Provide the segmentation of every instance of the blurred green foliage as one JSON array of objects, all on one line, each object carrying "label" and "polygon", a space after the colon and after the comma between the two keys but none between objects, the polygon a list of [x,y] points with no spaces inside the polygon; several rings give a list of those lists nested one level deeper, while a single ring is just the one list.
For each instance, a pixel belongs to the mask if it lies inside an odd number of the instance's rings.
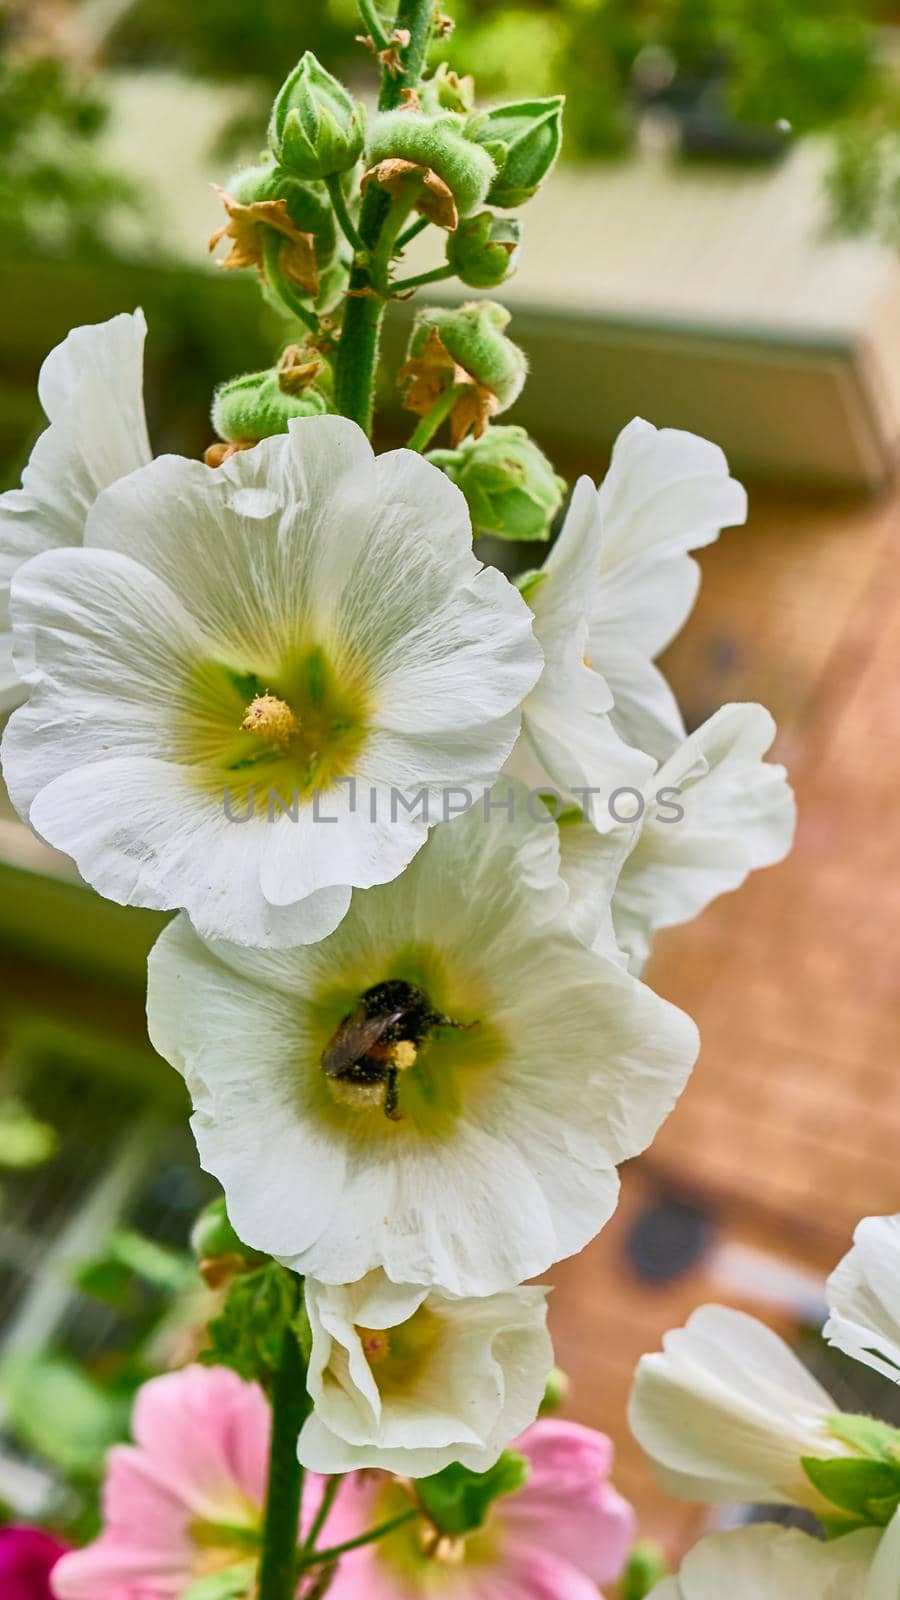
[{"label": "blurred green foliage", "polygon": [[24,246],[57,253],[93,253],[104,249],[107,219],[112,210],[135,203],[135,194],[125,175],[110,171],[97,157],[93,146],[108,116],[103,100],[60,60],[47,53],[17,56],[9,14],[0,10],[0,230],[7,247]]}]

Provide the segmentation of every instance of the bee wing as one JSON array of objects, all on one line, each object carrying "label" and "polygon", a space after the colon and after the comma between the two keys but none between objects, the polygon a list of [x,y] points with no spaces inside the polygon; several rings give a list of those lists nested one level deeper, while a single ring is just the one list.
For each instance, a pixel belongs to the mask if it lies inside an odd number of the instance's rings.
[{"label": "bee wing", "polygon": [[326,1076],[337,1077],[361,1059],[377,1044],[384,1034],[403,1014],[403,1008],[382,1015],[369,1018],[361,1011],[357,1011],[341,1023],[323,1053],[321,1063]]}]

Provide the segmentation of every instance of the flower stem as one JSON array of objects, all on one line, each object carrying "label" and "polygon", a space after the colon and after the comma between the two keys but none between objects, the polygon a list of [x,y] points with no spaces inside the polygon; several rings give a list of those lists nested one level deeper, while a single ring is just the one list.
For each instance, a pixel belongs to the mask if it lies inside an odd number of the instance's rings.
[{"label": "flower stem", "polygon": [[343,1475],[336,1475],[329,1478],[322,1493],[321,1500],[303,1547],[304,1553],[313,1552],[318,1538],[325,1524],[339,1489],[343,1481]]},{"label": "flower stem", "polygon": [[357,7],[364,26],[377,49],[382,50],[387,48],[390,42],[390,36],[372,0],[357,0]]},{"label": "flower stem", "polygon": [[301,1572],[311,1566],[332,1562],[348,1552],[379,1540],[413,1519],[423,1515],[418,1507],[413,1507],[393,1518],[357,1536],[330,1548],[305,1554],[301,1561]]},{"label": "flower stem", "polygon": [[396,280],[391,283],[391,294],[394,295],[454,276],[454,268],[445,265],[402,280]]},{"label": "flower stem", "polygon": [[258,1600],[294,1600],[296,1592],[296,1558],[304,1471],[298,1460],[297,1443],[300,1429],[311,1407],[300,1348],[294,1329],[289,1325],[284,1331],[279,1365],[273,1376],[271,1387],[272,1428],[269,1461],[269,1470],[259,1582]]},{"label": "flower stem", "polygon": [[[385,306],[384,298],[356,293],[347,298],[342,331],[337,352],[335,379],[336,410],[358,423],[367,433],[371,433],[380,336]],[[403,68],[396,76],[383,70],[378,110],[394,109],[401,104],[404,88],[416,86],[422,76],[432,29],[435,0],[399,0],[395,26],[410,31],[410,42],[402,52]],[[368,188],[362,203],[358,232],[364,249],[372,254],[378,246],[382,229],[391,210],[390,198],[374,184]],[[368,264],[361,261],[354,265],[349,286],[352,292],[374,287]]]},{"label": "flower stem", "polygon": [[451,384],[439,398],[427,413],[423,415],[407,443],[407,448],[421,453],[426,449],[432,438],[451,411],[458,397],[457,387]]},{"label": "flower stem", "polygon": [[360,251],[362,247],[362,242],[348,210],[339,174],[334,174],[327,177],[325,181],[332,204],[336,219],[347,240],[355,251]]}]

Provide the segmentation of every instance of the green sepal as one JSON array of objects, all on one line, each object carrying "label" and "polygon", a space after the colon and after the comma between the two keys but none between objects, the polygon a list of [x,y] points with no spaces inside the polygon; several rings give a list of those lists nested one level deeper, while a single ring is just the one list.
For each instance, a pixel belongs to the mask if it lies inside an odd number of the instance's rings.
[{"label": "green sepal", "polygon": [[234,198],[243,204],[251,204],[255,202],[284,200],[288,216],[297,229],[313,236],[318,265],[323,271],[334,260],[338,245],[338,236],[333,211],[325,191],[303,181],[275,162],[266,162],[241,170],[231,178],[225,187]]},{"label": "green sepal", "polygon": [[447,250],[447,263],[462,282],[469,286],[481,288],[494,288],[504,282],[514,271],[521,243],[522,225],[517,219],[497,217],[489,211],[482,211],[461,221],[456,230],[448,235]]},{"label": "green sepal", "polygon": [[527,361],[524,354],[504,332],[512,314],[498,302],[491,300],[478,300],[453,308],[424,307],[417,316],[410,339],[409,355],[414,358],[426,352],[432,331],[436,332],[453,360],[478,384],[496,398],[498,410],[506,410],[519,397],[527,374]]},{"label": "green sepal", "polygon": [[826,1459],[805,1456],[801,1458],[801,1464],[808,1479],[830,1504],[871,1524],[882,1525],[888,1520],[877,1508],[895,1497],[900,1501],[900,1464],[894,1465],[878,1460],[845,1457]]},{"label": "green sepal", "polygon": [[241,1561],[218,1572],[210,1573],[196,1580],[181,1592],[180,1600],[244,1600],[251,1593],[257,1570],[257,1560]]},{"label": "green sepal", "polygon": [[630,1554],[616,1592],[616,1600],[643,1600],[668,1575],[669,1569],[664,1553],[660,1547],[649,1541],[642,1541],[635,1545]]},{"label": "green sepal", "polygon": [[297,1277],[287,1269],[270,1261],[264,1266],[235,1278],[230,1286],[223,1310],[208,1326],[209,1347],[199,1357],[204,1364],[228,1366],[246,1380],[265,1382],[280,1366],[285,1334],[293,1325],[297,1310]]},{"label": "green sepal", "polygon": [[546,579],[547,573],[544,568],[532,568],[518,574],[514,580],[515,585],[522,597],[527,603],[529,599]]},{"label": "green sepal", "polygon": [[474,78],[468,75],[461,77],[443,61],[422,85],[419,92],[423,110],[432,113],[447,111],[468,114],[473,111],[475,98]]},{"label": "green sepal", "polygon": [[867,1415],[839,1413],[827,1418],[826,1425],[833,1436],[850,1445],[864,1455],[879,1460],[900,1463],[900,1431],[886,1423]]},{"label": "green sepal", "polygon": [[[431,451],[427,458],[442,469],[462,491],[466,499],[476,534],[487,534],[514,541],[545,541],[549,535],[553,521],[562,503],[567,484],[554,470],[552,464],[524,429],[515,425],[489,426],[479,438],[468,437],[454,450]],[[525,574],[525,583],[532,592],[542,575]],[[519,591],[528,596],[520,580]]]},{"label": "green sepal", "polygon": [[467,137],[465,118],[450,112],[435,114],[400,110],[380,113],[372,120],[366,151],[366,163],[370,169],[385,160],[401,159],[436,172],[451,191],[460,215],[466,217],[482,205],[496,176],[495,164],[486,148]]},{"label": "green sepal", "polygon": [[350,170],[362,154],[365,136],[365,114],[362,106],[354,101],[342,84],[320,64],[312,52],[307,51],[283,85],[274,102],[269,128],[269,145],[275,160],[302,180],[322,179]]},{"label": "green sepal", "polygon": [[564,96],[555,96],[501,105],[472,119],[470,127],[472,137],[487,149],[499,171],[488,193],[488,202],[503,209],[516,208],[531,198],[552,170],[561,149]]},{"label": "green sepal", "polygon": [[570,1387],[570,1380],[562,1368],[554,1366],[546,1380],[544,1395],[539,1407],[539,1416],[546,1416],[554,1413],[565,1403]]},{"label": "green sepal", "polygon": [[530,1464],[527,1458],[515,1450],[505,1450],[493,1467],[479,1474],[454,1463],[441,1472],[417,1481],[416,1488],[421,1505],[433,1523],[442,1533],[457,1537],[483,1527],[492,1504],[497,1498],[519,1491],[527,1481],[530,1473]]}]

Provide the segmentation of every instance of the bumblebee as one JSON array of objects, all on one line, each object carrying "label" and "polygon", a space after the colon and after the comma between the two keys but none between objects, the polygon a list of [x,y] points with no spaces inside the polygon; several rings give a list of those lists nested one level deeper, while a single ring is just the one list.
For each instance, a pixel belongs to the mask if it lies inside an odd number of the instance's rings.
[{"label": "bumblebee", "polygon": [[423,990],[403,980],[387,980],[364,991],[355,1010],[344,1017],[321,1055],[321,1068],[341,1098],[354,1105],[380,1105],[389,1120],[399,1120],[398,1089],[400,1075],[415,1063],[420,1047],[435,1027],[465,1028],[475,1025],[459,1023],[435,1010]]}]

